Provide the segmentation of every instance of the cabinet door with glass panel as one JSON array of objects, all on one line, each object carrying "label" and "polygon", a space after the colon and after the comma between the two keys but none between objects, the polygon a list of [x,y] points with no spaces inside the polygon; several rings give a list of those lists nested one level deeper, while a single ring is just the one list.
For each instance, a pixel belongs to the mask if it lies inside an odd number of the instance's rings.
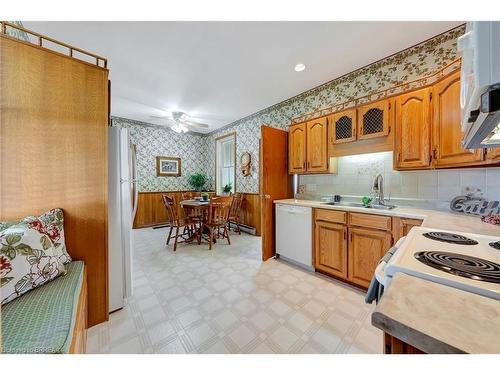
[{"label": "cabinet door with glass panel", "polygon": [[236,154],[236,133],[231,133],[216,139],[216,194],[221,195],[235,192],[235,176]]}]

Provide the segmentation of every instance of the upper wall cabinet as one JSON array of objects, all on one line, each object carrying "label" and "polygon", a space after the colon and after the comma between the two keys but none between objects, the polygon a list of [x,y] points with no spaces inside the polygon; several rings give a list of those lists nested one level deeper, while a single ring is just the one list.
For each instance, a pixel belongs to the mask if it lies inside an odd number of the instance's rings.
[{"label": "upper wall cabinet", "polygon": [[306,123],[302,123],[296,125],[290,126],[289,131],[289,173],[302,173],[306,171]]},{"label": "upper wall cabinet", "polygon": [[330,135],[330,141],[332,144],[336,144],[352,142],[356,140],[357,126],[357,111],[355,108],[333,114],[329,119],[328,124],[329,128],[328,131]]},{"label": "upper wall cabinet", "polygon": [[460,73],[457,72],[444,79],[433,86],[433,147],[432,152],[433,162],[436,167],[465,166],[477,163],[483,161],[483,152],[481,149],[475,150],[467,150],[462,147],[461,142],[463,135],[461,128],[460,89]]},{"label": "upper wall cabinet", "polygon": [[500,162],[500,148],[490,148],[486,149],[486,160],[489,162]]},{"label": "upper wall cabinet", "polygon": [[327,138],[328,131],[327,128],[327,119],[324,117],[304,123],[293,125],[289,127],[289,173],[293,174],[300,173],[316,173],[328,171]]},{"label": "upper wall cabinet", "polygon": [[430,101],[430,88],[419,90],[401,95],[395,100],[395,128],[396,132],[395,143],[395,163],[397,169],[426,168],[430,167],[431,118]]},{"label": "upper wall cabinet", "polygon": [[307,172],[324,172],[328,170],[327,141],[327,118],[323,117],[315,120],[309,121],[306,126],[307,131],[306,134],[306,141],[307,145],[306,149],[307,161]]},{"label": "upper wall cabinet", "polygon": [[358,140],[367,139],[387,136],[389,133],[390,105],[390,100],[382,100],[362,106],[358,110]]}]

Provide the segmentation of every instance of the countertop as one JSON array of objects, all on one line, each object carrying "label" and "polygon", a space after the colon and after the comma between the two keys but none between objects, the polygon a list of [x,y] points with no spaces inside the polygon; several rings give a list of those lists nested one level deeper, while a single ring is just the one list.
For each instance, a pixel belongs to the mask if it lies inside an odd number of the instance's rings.
[{"label": "countertop", "polygon": [[[372,315],[372,324],[399,339],[427,353],[500,353],[500,301],[467,292],[401,273],[397,273]],[[337,205],[326,205],[319,201],[288,199],[274,201],[275,203],[354,212],[419,219],[423,220],[422,225],[429,228],[453,232],[473,233],[500,237],[500,227],[482,222],[479,217],[441,211],[404,207],[398,207],[392,210],[382,211],[368,208]]]},{"label": "countertop", "polygon": [[401,340],[425,352],[434,354],[441,353],[500,353],[500,301],[478,295],[404,274],[399,273],[394,276],[391,287],[387,289],[372,315],[372,324],[376,327]]},{"label": "countertop", "polygon": [[495,236],[500,236],[500,227],[490,224],[482,222],[479,217],[460,214],[449,212],[433,210],[421,209],[410,207],[397,207],[391,210],[378,210],[369,208],[345,206],[341,204],[335,205],[327,205],[320,201],[293,199],[285,199],[281,200],[275,200],[274,203],[325,209],[355,212],[366,213],[378,215],[391,216],[419,219],[423,220],[422,226],[430,228],[448,231],[456,231],[461,232]]}]

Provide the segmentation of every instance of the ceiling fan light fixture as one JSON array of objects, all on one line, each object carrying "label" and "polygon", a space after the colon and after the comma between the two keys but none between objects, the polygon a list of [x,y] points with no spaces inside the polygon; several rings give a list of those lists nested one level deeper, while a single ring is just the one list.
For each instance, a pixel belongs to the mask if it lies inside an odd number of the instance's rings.
[{"label": "ceiling fan light fixture", "polygon": [[297,63],[299,64],[296,64],[294,69],[296,72],[300,72],[305,70],[306,66],[306,65],[302,63]]},{"label": "ceiling fan light fixture", "polygon": [[186,133],[188,130],[186,126],[182,124],[176,124],[171,127],[171,128],[174,132],[179,133]]}]

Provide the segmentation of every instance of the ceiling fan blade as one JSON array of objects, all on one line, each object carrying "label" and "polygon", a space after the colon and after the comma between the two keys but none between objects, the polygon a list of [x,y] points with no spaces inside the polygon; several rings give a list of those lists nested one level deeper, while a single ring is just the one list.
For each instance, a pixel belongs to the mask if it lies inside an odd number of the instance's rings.
[{"label": "ceiling fan blade", "polygon": [[192,121],[186,121],[182,123],[184,123],[189,126],[200,128],[207,129],[209,128],[209,126],[208,124]]}]

